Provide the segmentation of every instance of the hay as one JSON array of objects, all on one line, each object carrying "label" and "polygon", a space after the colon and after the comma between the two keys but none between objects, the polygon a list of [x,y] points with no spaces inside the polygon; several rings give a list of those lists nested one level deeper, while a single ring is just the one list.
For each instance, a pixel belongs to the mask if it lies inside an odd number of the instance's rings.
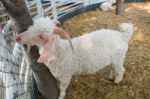
[{"label": "hay", "polygon": [[132,3],[130,4],[126,4],[125,7],[125,11],[126,11],[123,16],[116,16],[115,14],[115,10],[111,11],[103,12],[101,10],[97,9],[93,11],[89,11],[82,14],[76,16],[68,20],[63,24],[62,28],[64,28],[67,32],[71,33],[71,36],[74,37],[99,29],[104,28],[119,30],[118,25],[118,23],[127,22],[131,22],[135,25],[136,29],[132,38],[129,43],[129,48],[124,64],[124,66],[126,70],[125,75],[123,80],[119,85],[115,85],[112,81],[109,81],[108,76],[110,71],[110,67],[106,68],[103,70],[99,72],[94,75],[83,76],[79,76],[73,77],[72,81],[68,89],[67,90],[67,94],[65,99],[150,99],[150,3]]}]

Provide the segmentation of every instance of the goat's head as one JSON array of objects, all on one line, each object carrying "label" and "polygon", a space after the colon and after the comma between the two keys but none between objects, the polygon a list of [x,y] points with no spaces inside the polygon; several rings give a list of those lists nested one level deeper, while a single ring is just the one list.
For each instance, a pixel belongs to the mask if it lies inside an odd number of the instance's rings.
[{"label": "goat's head", "polygon": [[[38,60],[39,63],[42,63],[48,60],[54,60],[56,56],[56,51],[55,46],[58,39],[57,40],[57,35],[62,36],[67,39],[69,40],[72,50],[73,48],[70,40],[70,36],[64,31],[63,30],[63,29],[56,27],[53,21],[49,19],[45,18],[44,20],[43,19],[39,21],[40,20],[36,21],[35,21],[34,25],[30,27],[29,28],[27,31],[20,34],[16,37],[16,42],[21,44],[25,44],[29,46],[31,46],[35,45],[40,47],[40,56]],[[52,25],[48,27],[47,25]],[[45,21],[43,22],[39,22],[42,21]],[[43,23],[45,22],[45,24]],[[40,24],[41,23],[43,24]]]}]

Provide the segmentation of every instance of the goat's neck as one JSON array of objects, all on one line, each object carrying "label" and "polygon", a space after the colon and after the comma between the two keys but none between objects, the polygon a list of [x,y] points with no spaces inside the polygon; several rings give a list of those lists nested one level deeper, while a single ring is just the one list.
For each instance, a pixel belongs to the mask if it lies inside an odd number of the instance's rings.
[{"label": "goat's neck", "polygon": [[[68,40],[65,40],[60,38],[56,40],[55,44],[56,54],[57,56],[55,57],[60,57],[61,55],[62,58],[65,57],[67,53],[72,52],[70,45]],[[39,49],[39,53],[40,55],[43,49],[43,45],[38,45]]]},{"label": "goat's neck", "polygon": [[56,46],[56,50],[58,54],[58,56],[61,55],[61,56],[64,55],[63,57],[65,57],[66,54],[64,53],[68,53],[72,51],[69,43],[68,40],[60,39],[56,44],[55,48]]}]

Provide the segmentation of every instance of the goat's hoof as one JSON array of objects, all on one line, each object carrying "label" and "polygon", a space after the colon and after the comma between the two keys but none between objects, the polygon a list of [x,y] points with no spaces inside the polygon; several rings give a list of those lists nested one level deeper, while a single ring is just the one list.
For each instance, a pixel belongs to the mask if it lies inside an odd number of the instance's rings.
[{"label": "goat's hoof", "polygon": [[115,84],[119,84],[122,80],[123,79],[115,79],[114,82]]},{"label": "goat's hoof", "polygon": [[109,79],[112,80],[116,79],[115,78],[114,73],[113,75],[113,71],[111,71],[109,75]]},{"label": "goat's hoof", "polygon": [[116,79],[115,78],[114,76],[110,75],[109,74],[109,79],[112,80]]}]

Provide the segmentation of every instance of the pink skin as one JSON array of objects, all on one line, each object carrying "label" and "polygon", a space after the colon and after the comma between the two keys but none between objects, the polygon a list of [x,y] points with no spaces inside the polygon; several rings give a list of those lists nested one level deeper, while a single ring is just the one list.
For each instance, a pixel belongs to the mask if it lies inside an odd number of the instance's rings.
[{"label": "pink skin", "polygon": [[48,61],[48,58],[50,60],[54,60],[56,58],[55,55],[56,52],[55,47],[54,40],[53,39],[49,39],[46,43],[45,45],[44,43],[44,45],[41,49],[40,55],[41,54],[38,60],[39,63],[42,63]]},{"label": "pink skin", "polygon": [[48,59],[52,60],[56,59],[54,58],[55,56],[56,51],[55,53],[54,42],[55,41],[51,38],[48,38],[48,35],[44,33],[36,33],[32,34],[27,32],[24,32],[22,33],[16,37],[16,42],[22,44],[26,44],[30,46],[36,45],[37,46],[40,48],[40,57],[38,58],[38,62],[41,63],[43,63],[47,61]]},{"label": "pink skin", "polygon": [[[39,63],[43,63],[49,60],[54,60],[56,56],[55,43],[55,39],[54,39],[48,35],[49,34],[43,32],[35,33],[24,32],[20,34],[16,37],[16,42],[22,44],[26,44],[30,46],[36,45],[37,46],[40,48],[40,56],[38,60]],[[70,39],[69,34],[68,36],[64,30],[63,32],[63,29],[56,27],[55,27],[53,31],[54,34],[59,34],[57,35],[63,36],[68,39]]]},{"label": "pink skin", "polygon": [[16,42],[22,44],[26,44],[30,46],[37,45],[35,46],[39,46],[43,45],[43,44],[47,39],[48,41],[48,36],[44,33],[41,32],[37,33],[32,34],[34,33],[24,32],[20,34],[16,37]]}]

